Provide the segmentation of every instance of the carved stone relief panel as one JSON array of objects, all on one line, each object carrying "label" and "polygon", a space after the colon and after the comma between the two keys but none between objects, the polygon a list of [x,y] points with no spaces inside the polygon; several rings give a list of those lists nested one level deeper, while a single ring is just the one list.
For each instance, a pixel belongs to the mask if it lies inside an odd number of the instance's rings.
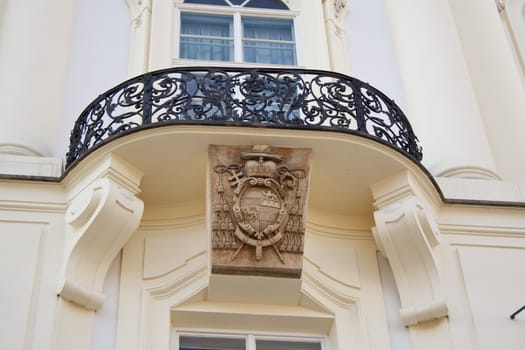
[{"label": "carved stone relief panel", "polygon": [[209,150],[211,205],[211,227],[212,273],[262,275],[300,278],[304,243],[305,211],[309,182],[310,160],[310,150],[275,147],[264,145],[242,146],[227,146],[211,145]]}]

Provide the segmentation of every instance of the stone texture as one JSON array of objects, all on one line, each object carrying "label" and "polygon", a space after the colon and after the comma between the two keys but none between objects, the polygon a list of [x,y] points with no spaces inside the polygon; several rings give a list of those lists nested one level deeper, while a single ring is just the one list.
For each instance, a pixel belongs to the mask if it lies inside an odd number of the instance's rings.
[{"label": "stone texture", "polygon": [[291,277],[300,277],[304,244],[305,204],[307,200],[310,165],[310,150],[274,147],[265,145],[243,146],[225,146],[211,145],[209,149],[212,233],[211,231],[212,259],[212,273],[261,275]]}]

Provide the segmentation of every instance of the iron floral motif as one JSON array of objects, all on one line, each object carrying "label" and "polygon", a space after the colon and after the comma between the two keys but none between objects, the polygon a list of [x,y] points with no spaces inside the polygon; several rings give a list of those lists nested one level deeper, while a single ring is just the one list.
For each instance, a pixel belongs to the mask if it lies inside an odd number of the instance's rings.
[{"label": "iron floral motif", "polygon": [[315,70],[262,68],[258,69],[197,67],[193,68],[174,68],[148,73],[131,79],[117,86],[96,98],[83,112],[76,122],[71,134],[69,151],[66,157],[67,168],[94,148],[120,135],[155,126],[178,124],[195,124],[270,127],[336,131],[369,137],[398,149],[418,161],[422,159],[421,149],[406,116],[394,102],[378,90],[363,81],[337,73]]}]

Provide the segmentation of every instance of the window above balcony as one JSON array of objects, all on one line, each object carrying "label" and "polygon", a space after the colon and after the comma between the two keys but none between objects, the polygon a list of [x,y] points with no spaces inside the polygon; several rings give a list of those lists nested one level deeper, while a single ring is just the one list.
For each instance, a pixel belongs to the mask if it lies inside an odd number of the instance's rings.
[{"label": "window above balcony", "polygon": [[218,61],[225,62],[265,65],[294,66],[298,64],[295,21],[298,14],[289,10],[287,6],[277,0],[212,1],[206,0],[190,0],[176,6],[174,18],[174,46],[173,60],[175,64],[195,63],[204,64]]}]

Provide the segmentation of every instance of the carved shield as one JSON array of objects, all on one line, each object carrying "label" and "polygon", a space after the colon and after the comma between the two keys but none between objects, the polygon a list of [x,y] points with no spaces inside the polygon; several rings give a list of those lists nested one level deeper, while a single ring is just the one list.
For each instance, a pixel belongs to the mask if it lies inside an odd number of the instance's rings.
[{"label": "carved shield", "polygon": [[249,187],[242,195],[240,198],[240,202],[241,214],[244,220],[244,222],[250,224],[254,229],[256,238],[261,239],[264,237],[262,233],[269,226],[275,224],[278,218],[282,204],[278,193],[271,188],[261,187]]},{"label": "carved shield", "polygon": [[250,177],[244,179],[241,183],[239,187],[235,192],[233,204],[233,212],[239,227],[235,234],[243,242],[253,246],[263,247],[274,244],[282,238],[281,229],[282,224],[286,216],[287,212],[280,184],[274,180],[269,178],[263,179]]}]

